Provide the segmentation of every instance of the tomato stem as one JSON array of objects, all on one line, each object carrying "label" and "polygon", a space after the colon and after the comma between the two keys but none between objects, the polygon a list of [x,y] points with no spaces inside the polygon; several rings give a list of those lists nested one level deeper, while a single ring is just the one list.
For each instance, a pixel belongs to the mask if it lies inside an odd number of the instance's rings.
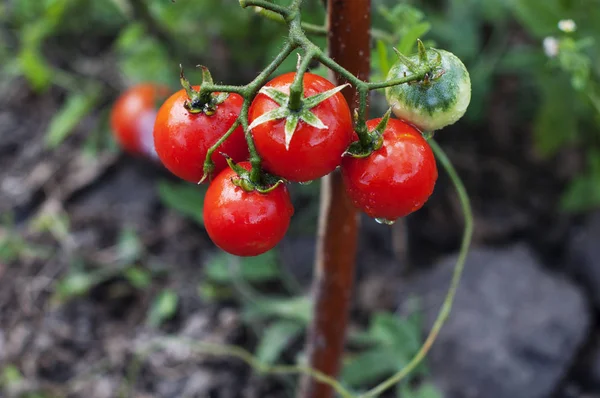
[{"label": "tomato stem", "polygon": [[[303,0],[294,0],[290,6],[284,7],[265,0],[240,0],[240,5],[245,8],[250,6],[257,7],[260,14],[288,25],[288,39],[277,56],[253,81],[243,86],[204,84],[199,91],[202,96],[212,92],[236,93],[242,96],[245,101],[252,101],[261,87],[265,84],[270,76],[292,52],[296,48],[302,48],[305,53],[304,57],[298,68],[295,79],[290,90],[290,99],[287,107],[293,110],[302,110],[303,90],[302,79],[312,59],[316,59],[354,87],[358,99],[355,124],[355,129],[361,145],[364,150],[374,147],[374,137],[370,135],[366,126],[369,91],[406,83],[423,80],[431,71],[431,67],[427,65],[420,65],[417,71],[403,78],[380,82],[368,82],[369,75],[356,75],[345,68],[325,53],[306,36],[307,33],[321,32],[325,27],[309,27],[301,21],[301,8]],[[250,146],[251,159],[254,158],[253,166],[260,164],[259,157],[255,152],[253,142]],[[242,126],[247,125],[247,111],[245,117],[240,116]],[[247,141],[252,140],[251,134],[245,126]],[[366,57],[364,50],[360,58]],[[390,40],[389,34],[385,39]]]},{"label": "tomato stem", "polygon": [[[206,80],[199,91],[191,94],[205,96],[216,92],[240,94],[244,100],[239,116],[229,130],[209,149],[204,165],[205,173],[212,167],[211,156],[226,139],[241,125],[249,148],[251,169],[240,183],[248,184],[247,188],[267,192],[283,182],[261,171],[261,158],[257,151],[248,122],[249,105],[270,76],[295,49],[300,48],[304,51],[304,57],[298,65],[298,71],[291,88],[288,107],[301,110],[303,98],[303,76],[314,58],[332,71],[338,84],[351,83],[342,93],[355,111],[355,126],[361,148],[374,149],[381,134],[369,133],[366,123],[370,91],[430,78],[435,62],[427,61],[423,45],[419,40],[420,63],[415,63],[412,73],[401,78],[380,82],[369,82],[370,40],[369,32],[389,42],[395,38],[384,32],[369,30],[371,0],[354,0],[351,8],[346,6],[344,0],[328,0],[328,27],[302,24],[300,12],[303,0],[294,0],[287,8],[265,0],[239,0],[241,7],[258,7],[257,13],[288,26],[288,38],[277,56],[254,80],[244,86],[218,85]],[[241,358],[260,371],[284,374],[304,373],[298,398],[330,398],[334,390],[346,398],[353,396],[335,380],[340,368],[352,291],[358,231],[358,213],[348,198],[339,172],[334,172],[324,178],[322,183],[317,254],[315,262],[314,297],[314,315],[309,329],[307,347],[308,367],[270,367],[257,362],[245,351],[234,348],[221,351]],[[459,177],[444,153],[434,141],[429,142],[439,161],[448,173],[457,190],[465,217],[465,230],[459,256],[450,287],[442,308],[423,346],[406,367],[376,387],[362,394],[360,398],[374,398],[401,380],[421,362],[429,350],[449,314],[468,250],[473,231],[473,221],[468,197]],[[307,38],[306,34],[328,34],[331,56],[325,53]],[[378,128],[378,133],[385,128],[385,120],[390,114],[389,110]],[[353,45],[342,45],[342,41]]]},{"label": "tomato stem", "polygon": [[211,177],[211,174],[215,167],[212,158],[213,153],[217,150],[224,141],[228,139],[231,134],[240,126],[241,122],[238,117],[226,133],[221,137],[219,139],[207,152],[207,155],[204,162],[203,171],[203,177],[198,183],[202,183],[205,179]]},{"label": "tomato stem", "polygon": [[[241,7],[258,7],[257,13],[288,26],[288,38],[276,58],[248,84],[241,86],[215,84],[206,78],[199,91],[191,94],[204,98],[215,93],[237,93],[244,98],[241,111],[231,128],[209,149],[204,165],[205,174],[210,171],[212,164],[211,156],[238,126],[242,126],[250,153],[251,171],[242,173],[245,181],[239,181],[245,188],[268,192],[284,181],[262,172],[261,163],[248,122],[249,107],[252,101],[271,75],[296,48],[304,50],[304,57],[299,63],[297,73],[291,88],[288,106],[292,109],[301,109],[304,98],[303,76],[314,58],[332,71],[338,84],[349,83],[353,86],[345,88],[343,94],[355,112],[355,127],[362,149],[374,150],[381,135],[369,132],[366,123],[370,91],[430,78],[436,65],[426,59],[423,44],[419,41],[420,62],[415,64],[412,73],[401,78],[380,82],[369,82],[370,40],[369,32],[389,42],[394,40],[392,35],[370,29],[370,0],[354,0],[351,8],[345,6],[344,0],[328,0],[328,28],[302,23],[300,12],[303,0],[294,0],[287,8],[265,0],[239,0]],[[358,213],[348,198],[339,172],[334,172],[324,178],[322,183],[317,254],[315,262],[314,297],[314,315],[309,329],[307,347],[309,367],[272,367],[272,373],[304,373],[298,398],[330,398],[334,390],[346,398],[352,397],[335,379],[340,369],[353,284],[358,228]],[[460,253],[447,296],[431,331],[421,349],[405,368],[376,387],[362,394],[360,398],[374,398],[401,380],[421,362],[429,350],[449,314],[468,250],[473,230],[473,222],[469,200],[463,185],[448,159],[439,146],[431,139],[431,147],[456,187],[465,217],[465,229]],[[328,34],[331,56],[325,53],[307,38],[306,34]],[[243,359],[261,371],[268,371],[270,367],[258,363],[248,354],[236,348],[227,352]],[[385,128],[385,121],[390,115],[389,111],[376,129],[379,134]],[[342,45],[343,41],[354,46]]]},{"label": "tomato stem", "polygon": [[304,58],[302,58],[298,65],[297,71],[293,82],[290,88],[290,93],[288,105],[288,108],[295,111],[298,111],[302,109],[304,95],[303,78],[304,74],[308,67],[308,66],[314,55],[315,54],[311,51],[305,53]]},{"label": "tomato stem", "polygon": [[259,7],[279,14],[285,18],[290,14],[290,9],[283,6],[278,5],[266,0],[239,0],[239,3],[242,8],[245,8],[250,6]]}]

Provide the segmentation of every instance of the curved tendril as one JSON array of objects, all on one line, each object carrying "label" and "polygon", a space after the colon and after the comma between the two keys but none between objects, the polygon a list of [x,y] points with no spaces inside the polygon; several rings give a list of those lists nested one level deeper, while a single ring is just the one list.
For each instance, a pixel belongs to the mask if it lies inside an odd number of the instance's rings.
[{"label": "curved tendril", "polygon": [[[210,91],[233,92],[243,95],[244,101],[241,113],[236,121],[243,127],[250,151],[253,178],[260,177],[260,161],[248,124],[248,109],[250,102],[269,77],[291,53],[296,47],[301,47],[314,53],[314,57],[332,71],[347,79],[362,95],[373,90],[424,79],[426,71],[412,74],[403,78],[381,82],[364,82],[329,57],[308,39],[303,29],[299,28],[299,11],[302,0],[294,0],[291,6],[287,7],[280,6],[265,0],[239,0],[242,7],[253,6],[262,7],[282,16],[285,23],[290,27],[288,40],[275,59],[251,82],[244,86],[226,86],[210,85]],[[473,232],[473,218],[469,199],[465,187],[445,153],[433,139],[429,143],[440,163],[451,179],[459,197],[464,217],[465,226],[460,250],[448,292],[433,326],[421,348],[408,364],[400,371],[374,388],[361,395],[360,398],[370,398],[375,397],[402,380],[421,362],[429,351],[450,313],[459,282],[463,271]],[[345,398],[353,398],[352,394],[341,385],[337,380],[311,368],[299,366],[270,366],[260,362],[248,352],[238,347],[211,345],[193,342],[200,351],[215,355],[229,355],[239,358],[261,373],[286,374],[304,373],[330,386]],[[366,112],[366,101],[360,101],[357,125],[364,125]],[[218,145],[210,149],[214,152]]]},{"label": "curved tendril", "polygon": [[360,398],[370,398],[375,397],[404,379],[407,375],[415,369],[426,356],[437,337],[441,329],[448,318],[452,307],[455,296],[462,274],[471,242],[473,231],[473,220],[472,211],[469,198],[463,183],[446,154],[438,144],[432,138],[429,143],[437,158],[451,179],[458,195],[463,213],[464,219],[464,230],[460,250],[452,276],[449,289],[434,324],[425,341],[418,352],[406,366],[397,373],[366,393],[360,395]]}]

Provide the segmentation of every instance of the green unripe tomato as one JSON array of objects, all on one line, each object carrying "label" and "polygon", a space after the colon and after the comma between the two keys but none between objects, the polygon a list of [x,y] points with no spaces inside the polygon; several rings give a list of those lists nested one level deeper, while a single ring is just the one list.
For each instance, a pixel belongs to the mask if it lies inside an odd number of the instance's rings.
[{"label": "green unripe tomato", "polygon": [[[471,99],[471,84],[469,74],[466,68],[459,58],[447,51],[428,49],[427,53],[428,61],[433,62],[438,56],[438,51],[441,56],[441,65],[435,69],[429,77],[420,81],[393,86],[386,89],[386,98],[394,113],[397,117],[414,125],[423,131],[434,131],[454,123],[460,119],[466,111]],[[399,61],[393,65],[388,74],[387,79],[389,80],[401,78],[412,73],[406,65]],[[418,65],[420,61],[418,55],[414,55],[409,59]]]}]

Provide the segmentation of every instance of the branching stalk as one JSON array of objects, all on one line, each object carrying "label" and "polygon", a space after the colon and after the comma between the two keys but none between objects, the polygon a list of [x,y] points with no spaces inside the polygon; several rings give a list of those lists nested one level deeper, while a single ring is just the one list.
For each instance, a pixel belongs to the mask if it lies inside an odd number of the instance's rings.
[{"label": "branching stalk", "polygon": [[[265,0],[239,0],[242,7],[260,7],[259,13],[288,27],[288,40],[274,60],[251,82],[242,86],[203,84],[200,90],[201,96],[217,92],[237,93],[244,98],[240,114],[231,128],[208,152],[205,162],[205,172],[211,168],[211,156],[236,128],[242,126],[248,144],[252,168],[250,179],[258,184],[261,179],[261,159],[256,149],[248,123],[248,111],[252,101],[271,75],[296,48],[304,50],[304,57],[299,64],[297,74],[292,85],[289,106],[298,106],[303,96],[303,76],[312,59],[316,59],[332,71],[338,84],[350,83],[352,87],[343,92],[348,102],[357,112],[357,119],[354,127],[362,144],[368,145],[370,138],[366,125],[369,91],[421,80],[431,71],[421,66],[402,78],[380,82],[369,82],[369,19],[363,18],[370,15],[370,0],[353,0],[353,11],[343,6],[344,0],[328,0],[328,26],[333,26],[329,46],[332,55],[326,54],[305,35],[326,33],[326,28],[301,23],[302,0],[294,0],[287,8]],[[207,353],[239,357],[260,372],[278,374],[304,374],[299,398],[330,398],[334,392],[345,398],[352,398],[351,394],[335,379],[339,371],[343,352],[347,318],[352,289],[358,227],[357,212],[346,197],[340,175],[335,172],[323,179],[321,208],[315,276],[315,312],[310,330],[307,351],[310,366],[268,366],[259,362],[247,352],[237,347],[202,345],[197,348]],[[376,387],[361,395],[360,398],[373,398],[402,380],[422,361],[434,342],[449,314],[466,258],[473,231],[473,222],[469,200],[462,182],[443,151],[434,140],[429,141],[441,165],[448,173],[457,190],[465,218],[465,228],[461,248],[449,290],[434,325],[422,347],[406,367]],[[344,49],[339,40],[353,43],[352,49]],[[393,40],[384,32],[378,32],[379,36],[387,40]]]},{"label": "branching stalk", "polygon": [[[290,104],[291,108],[297,107],[302,95],[300,81],[312,58],[316,59],[336,74],[352,85],[358,94],[357,120],[355,126],[355,130],[361,143],[366,147],[370,140],[366,124],[368,92],[374,90],[424,79],[428,71],[425,67],[405,77],[388,81],[376,82],[368,82],[368,75],[359,77],[341,65],[325,53],[308,38],[301,22],[300,8],[303,0],[294,0],[289,9],[263,0],[240,0],[241,7],[254,6],[261,7],[272,14],[279,15],[288,26],[288,40],[275,59],[252,81],[246,85],[242,86],[207,84],[201,87],[200,94],[205,95],[214,92],[223,92],[236,93],[244,97],[245,102],[252,101],[258,91],[267,81],[270,76],[292,52],[296,48],[302,48],[305,52],[305,56],[298,70],[291,92],[296,94],[290,96]],[[252,174],[256,179],[260,169],[260,158],[256,150],[250,133],[247,128],[247,110],[243,118],[241,113],[238,118],[244,129],[249,146],[251,161],[253,167]],[[367,57],[368,51],[362,50],[363,57]],[[354,56],[356,56],[356,48],[353,48]],[[211,160],[207,157],[205,164]]]}]

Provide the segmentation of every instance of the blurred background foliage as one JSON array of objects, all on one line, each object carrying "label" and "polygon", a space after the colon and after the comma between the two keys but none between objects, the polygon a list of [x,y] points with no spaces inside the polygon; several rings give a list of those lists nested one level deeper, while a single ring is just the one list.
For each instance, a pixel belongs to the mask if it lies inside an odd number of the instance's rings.
[{"label": "blurred background foliage", "polygon": [[[36,93],[58,92],[62,100],[60,109],[48,124],[44,144],[50,149],[59,148],[82,121],[94,113],[94,127],[82,142],[82,150],[91,156],[117,149],[109,130],[108,115],[113,101],[124,88],[140,82],[163,82],[177,90],[180,63],[193,83],[201,80],[195,65],[202,64],[210,68],[216,81],[242,85],[250,80],[277,54],[285,36],[284,27],[241,8],[236,0],[54,0],[8,0],[0,4],[0,86],[21,78]],[[395,58],[392,45],[404,53],[413,53],[417,37],[428,45],[449,49],[463,60],[472,75],[473,101],[460,127],[486,135],[488,109],[499,81],[517,85],[517,121],[532,139],[537,156],[553,160],[563,148],[575,148],[585,161],[562,194],[561,209],[575,213],[600,207],[600,4],[600,0],[373,0],[373,80],[384,79]],[[272,251],[259,258],[242,260],[221,253],[207,260],[198,293],[205,301],[235,299],[242,309],[244,320],[262,336],[255,353],[261,361],[271,364],[278,360],[289,343],[298,337],[310,319],[310,300],[302,295],[295,281],[281,269],[278,253]],[[345,362],[341,380],[356,391],[401,369],[419,348],[421,322],[418,311],[404,320],[385,312],[373,314],[365,331],[352,332],[350,343],[354,349]],[[81,295],[112,278],[119,277],[140,291],[165,274],[165,266],[142,264],[146,254],[136,233],[125,228],[117,237],[115,267],[92,270],[74,260],[57,286],[53,302],[62,303]],[[160,180],[156,189],[163,204],[201,225],[203,189],[190,184]],[[298,222],[292,224],[291,235],[315,234],[319,183],[290,187],[297,198],[296,211]],[[9,262],[21,256],[44,257],[50,249],[25,242],[17,233],[0,235],[0,260]],[[157,293],[147,313],[147,323],[155,327],[175,316],[179,298],[175,290],[166,287]],[[59,241],[69,234],[68,219],[36,220],[37,229],[48,230]],[[440,396],[428,382],[414,388],[406,382],[398,387],[399,396],[432,398]],[[306,0],[305,21],[322,25],[325,15],[320,0]],[[283,287],[277,296],[263,296],[254,285],[273,283]],[[371,109],[374,115],[382,114],[386,105],[375,95]],[[291,56],[280,68],[279,72],[294,70],[296,59]],[[12,368],[4,369],[4,381],[20,377]],[[13,230],[13,219],[2,218],[2,225],[8,232]],[[429,374],[425,364],[413,376],[418,379]],[[323,75],[328,72],[320,66],[313,71]],[[325,38],[314,38],[319,45],[325,46]]]},{"label": "blurred background foliage", "polygon": [[[234,84],[243,84],[253,77],[278,51],[285,33],[283,27],[240,8],[236,1],[216,3],[212,0],[179,0],[174,3],[162,0],[21,0],[4,2],[0,6],[0,21],[9,28],[0,32],[0,59],[3,80],[24,76],[33,90],[41,93],[54,85],[65,89],[65,104],[48,128],[47,144],[56,147],[90,111],[100,108],[107,110],[115,93],[125,86],[144,81],[158,81],[177,87],[178,65],[183,64],[192,82],[200,80],[194,65],[202,63],[215,70],[215,79]],[[508,76],[518,81],[520,91],[518,108],[522,123],[530,125],[539,156],[551,157],[566,145],[584,150],[587,163],[563,194],[562,208],[571,211],[584,211],[600,205],[600,61],[600,44],[594,35],[600,22],[600,2],[596,0],[488,0],[444,0],[414,1],[374,0],[374,43],[373,70],[374,78],[382,78],[394,59],[391,44],[406,53],[412,52],[417,37],[458,54],[467,66],[473,79],[473,99],[466,119],[471,128],[481,126],[496,78]],[[99,66],[86,64],[84,57],[67,62],[57,52],[97,55],[98,51],[118,63],[122,80],[99,81],[92,71]],[[307,1],[306,21],[319,24],[323,21],[324,11],[318,1]],[[557,22],[568,19],[575,21],[577,29],[561,32]],[[279,70],[293,70],[295,59],[291,57]],[[317,73],[327,73],[320,67]]]}]

